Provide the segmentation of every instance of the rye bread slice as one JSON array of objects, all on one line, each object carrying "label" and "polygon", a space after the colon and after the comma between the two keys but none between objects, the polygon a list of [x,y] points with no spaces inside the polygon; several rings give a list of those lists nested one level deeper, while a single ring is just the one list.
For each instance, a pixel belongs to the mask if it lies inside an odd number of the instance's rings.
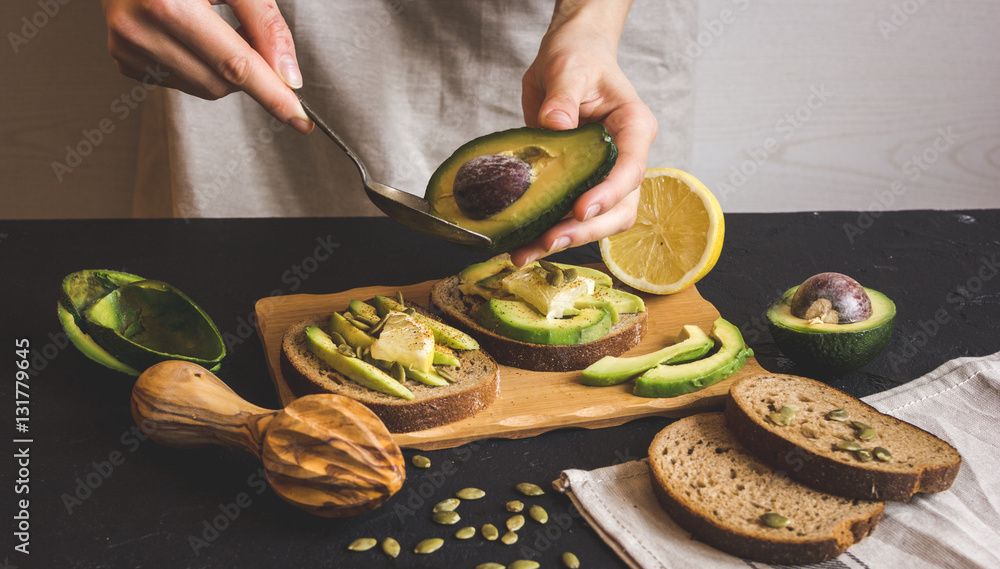
[{"label": "rye bread slice", "polygon": [[[820,381],[791,375],[766,374],[742,378],[731,386],[725,410],[727,422],[742,444],[769,465],[814,488],[846,497],[894,501],[909,501],[914,494],[939,492],[950,488],[960,468],[961,458],[957,450],[937,437],[911,424],[882,413],[857,399]],[[892,456],[891,462],[876,460],[861,462],[855,453],[837,449],[835,445],[842,440],[853,441],[870,451],[876,447],[888,449]],[[775,424],[768,416],[784,405],[799,408],[786,426]],[[859,429],[851,424],[855,420],[876,429],[877,437],[861,441]],[[835,409],[845,409],[850,415],[846,421],[829,420],[826,414]]]},{"label": "rye bread slice", "polygon": [[[774,471],[744,449],[726,426],[723,413],[701,413],[681,419],[664,428],[654,439],[649,450],[649,462],[653,489],[661,505],[676,523],[691,533],[694,538],[733,555],[770,564],[799,564],[814,563],[833,558],[870,534],[883,517],[884,503],[848,499],[816,491]],[[787,527],[775,528],[763,524],[760,517],[770,511],[791,519]]]},{"label": "rye bread slice", "polygon": [[310,325],[326,330],[331,315],[320,315],[299,322],[291,326],[283,336],[280,363],[282,376],[292,392],[296,397],[314,393],[334,393],[347,396],[364,404],[380,418],[390,432],[399,433],[428,429],[468,418],[489,406],[499,395],[499,365],[483,350],[454,351],[462,366],[445,368],[458,381],[446,386],[432,387],[411,381],[405,383],[415,396],[414,400],[407,400],[367,389],[335,371],[309,350],[304,331]]},{"label": "rye bread slice", "polygon": [[501,336],[480,326],[472,317],[476,310],[486,302],[481,297],[463,295],[459,289],[459,276],[451,276],[434,284],[430,293],[430,304],[442,313],[446,321],[471,335],[480,343],[481,347],[495,358],[501,364],[534,371],[570,371],[581,370],[605,356],[619,356],[640,343],[647,330],[647,312],[621,314],[619,320],[604,337],[586,344],[574,345],[545,345],[522,342]]}]

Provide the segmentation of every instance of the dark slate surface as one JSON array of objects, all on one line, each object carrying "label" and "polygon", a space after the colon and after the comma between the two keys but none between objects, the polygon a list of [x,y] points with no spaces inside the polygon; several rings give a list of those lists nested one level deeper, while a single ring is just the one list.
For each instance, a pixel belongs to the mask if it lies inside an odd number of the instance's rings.
[{"label": "dark slate surface", "polygon": [[[403,489],[381,509],[346,520],[316,519],[285,504],[268,490],[253,457],[223,449],[175,450],[138,438],[129,411],[130,379],[99,368],[67,344],[54,315],[58,283],[66,273],[85,268],[120,269],[173,283],[204,307],[230,340],[230,353],[219,375],[247,400],[270,409],[278,406],[252,322],[254,301],[275,294],[326,293],[374,284],[407,284],[447,276],[483,256],[433,242],[383,219],[259,219],[241,220],[0,221],[2,367],[7,373],[0,390],[3,431],[0,470],[5,526],[2,557],[17,567],[473,567],[480,562],[533,558],[552,568],[563,551],[574,551],[587,567],[625,567],[561,496],[551,491],[532,502],[546,506],[552,519],[545,527],[529,522],[516,545],[450,539],[455,527],[436,526],[428,519],[431,505],[467,485],[485,489],[487,498],[462,505],[462,525],[503,524],[514,484],[528,480],[547,487],[566,468],[590,469],[644,457],[648,444],[669,419],[651,418],[604,430],[567,429],[524,440],[487,440],[449,450],[422,452],[434,462],[429,470],[410,469]],[[955,357],[987,355],[1000,349],[1000,211],[955,212],[821,213],[727,215],[726,247],[715,270],[698,285],[700,293],[741,329],[764,367],[772,371],[798,372],[773,346],[763,312],[785,289],[820,271],[842,271],[895,300],[899,313],[895,335],[884,353],[863,369],[829,381],[859,397],[900,385]],[[30,340],[29,434],[15,433],[15,341]],[[398,559],[389,561],[377,550],[353,554],[345,549],[354,538],[394,536],[404,547]],[[15,550],[22,499],[29,499],[30,556]],[[418,540],[435,536],[447,537],[444,549],[421,557],[410,552]],[[599,261],[596,246],[587,246],[555,257],[566,262]],[[30,459],[24,471],[13,456],[26,446]],[[25,435],[33,441],[27,445],[12,442]]]}]

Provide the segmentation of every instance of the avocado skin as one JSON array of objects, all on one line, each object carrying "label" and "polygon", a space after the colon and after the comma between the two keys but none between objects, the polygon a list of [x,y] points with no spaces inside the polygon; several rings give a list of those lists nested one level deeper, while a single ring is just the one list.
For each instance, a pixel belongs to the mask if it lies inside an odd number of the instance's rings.
[{"label": "avocado skin", "polygon": [[[894,331],[895,317],[895,304],[884,295],[871,289],[865,288],[872,301],[873,314],[868,320],[848,325],[829,325],[825,327],[850,326],[843,331],[808,331],[795,328],[805,321],[784,314],[797,287],[793,287],[784,293],[781,299],[772,305],[767,312],[769,330],[776,344],[784,355],[815,376],[827,377],[844,373],[863,367],[876,357],[887,345]],[[888,310],[892,313],[887,315],[882,310]],[[865,322],[871,323],[869,327],[865,328]]]},{"label": "avocado skin", "polygon": [[[508,139],[525,143],[512,143],[508,149],[513,150],[530,145],[536,137],[556,138],[578,136],[599,136],[604,142],[605,154],[599,162],[592,164],[593,170],[577,183],[567,188],[561,197],[556,198],[550,203],[542,205],[531,215],[513,224],[497,234],[491,236],[492,243],[487,248],[473,249],[493,254],[509,251],[533,241],[567,214],[578,197],[604,180],[616,163],[618,150],[607,130],[599,123],[589,123],[575,129],[555,131],[525,127],[497,132],[473,140],[459,147],[446,161],[442,163],[430,178],[424,197],[431,203],[431,210],[436,216],[441,210],[438,203],[445,195],[453,201],[451,190],[444,188],[449,173],[458,169],[462,164],[475,157],[496,152],[484,151],[479,147],[494,141]],[[474,220],[462,215],[442,217],[464,227]],[[526,196],[511,204],[507,209],[523,207]]]},{"label": "avocado skin", "polygon": [[526,303],[516,300],[505,300],[491,299],[480,307],[474,317],[477,322],[486,329],[501,336],[522,342],[547,345],[576,345],[583,344],[599,339],[607,334],[613,324],[610,313],[602,308],[583,308],[579,315],[564,319],[548,319]]}]

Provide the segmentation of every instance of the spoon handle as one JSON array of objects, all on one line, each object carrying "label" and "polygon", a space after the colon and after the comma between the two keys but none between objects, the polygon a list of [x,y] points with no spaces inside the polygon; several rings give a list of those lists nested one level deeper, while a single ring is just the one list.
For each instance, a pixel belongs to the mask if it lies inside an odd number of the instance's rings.
[{"label": "spoon handle", "polygon": [[144,434],[163,445],[181,448],[193,448],[219,446],[246,451],[260,458],[263,434],[271,420],[278,412],[255,406],[242,399],[215,375],[198,365],[182,361],[167,361],[152,366],[140,375],[133,388],[131,406],[133,418]]},{"label": "spoon handle", "polygon": [[358,170],[364,183],[368,184],[370,180],[369,174],[363,162],[357,154],[340,136],[336,134],[314,110],[309,105],[303,98],[300,93],[295,92],[306,114],[324,134],[332,140],[344,151],[354,164]]}]

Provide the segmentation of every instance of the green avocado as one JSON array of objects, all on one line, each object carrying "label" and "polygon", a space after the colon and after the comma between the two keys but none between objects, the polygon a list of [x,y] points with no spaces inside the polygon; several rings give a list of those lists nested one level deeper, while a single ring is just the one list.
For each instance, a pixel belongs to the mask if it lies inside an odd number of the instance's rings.
[{"label": "green avocado", "polygon": [[675,364],[702,358],[714,345],[714,341],[697,326],[685,325],[678,336],[676,343],[645,355],[630,357],[622,357],[606,356],[583,370],[581,384],[591,386],[607,386],[620,384],[660,364]]},{"label": "green avocado", "polygon": [[722,318],[718,318],[714,323],[710,336],[719,348],[715,353],[704,358],[674,365],[662,364],[648,370],[637,378],[633,391],[635,395],[643,397],[674,397],[701,390],[731,376],[744,366],[747,358],[753,354],[752,350],[746,347],[744,340],[738,328]]},{"label": "green avocado", "polygon": [[70,312],[64,305],[60,303],[57,310],[58,317],[68,337],[77,349],[90,359],[108,368],[133,376],[137,376],[141,373],[134,368],[121,362],[96,343],[93,339],[80,328]]},{"label": "green avocado", "polygon": [[[415,311],[407,313],[433,331],[435,343],[461,350],[475,350],[480,348],[477,341],[467,334],[453,327]],[[391,311],[406,312],[406,307],[395,300],[384,296],[376,295],[373,301],[374,306],[379,316],[383,317]]]},{"label": "green avocado", "polygon": [[644,301],[636,295],[606,286],[596,285],[592,295],[582,297],[576,301],[575,308],[581,309],[588,307],[603,307],[611,312],[613,321],[617,322],[621,313],[638,313],[646,311]]},{"label": "green avocado", "polygon": [[514,300],[491,299],[480,307],[473,316],[476,322],[488,330],[507,338],[528,343],[551,345],[575,345],[587,343],[599,339],[606,335],[613,325],[612,318],[609,312],[602,308],[582,308],[577,315],[567,318],[547,318],[525,302]]},{"label": "green avocado", "polygon": [[118,288],[130,283],[143,280],[143,277],[121,271],[103,270],[82,270],[70,274],[65,277],[61,284],[59,304],[66,309],[76,322],[77,326],[86,327],[83,314],[92,304]]},{"label": "green avocado", "polygon": [[[555,131],[525,127],[493,133],[468,142],[459,148],[436,169],[429,181],[425,196],[434,215],[491,238],[493,243],[485,250],[489,252],[507,251],[534,240],[568,213],[579,196],[603,180],[615,164],[617,157],[617,148],[605,128],[600,123],[590,123],[574,129]],[[456,177],[467,162],[485,156],[514,157],[524,165],[528,173],[526,186],[510,192],[513,202],[485,217],[475,219],[460,206],[461,196],[456,200]],[[502,188],[495,188],[500,194],[507,190]]]},{"label": "green avocado", "polygon": [[872,315],[865,320],[848,324],[826,323],[816,323],[791,315],[790,304],[798,285],[786,291],[779,300],[768,309],[767,316],[772,336],[783,354],[801,366],[821,375],[840,373],[859,368],[874,359],[888,344],[894,329],[896,310],[894,303],[885,295],[872,289],[864,288],[871,302]]},{"label": "green avocado", "polygon": [[306,328],[307,344],[310,351],[338,372],[366,388],[397,397],[409,400],[414,399],[414,395],[408,388],[374,365],[357,358],[348,356],[339,352],[331,337],[317,327],[310,326]]}]

